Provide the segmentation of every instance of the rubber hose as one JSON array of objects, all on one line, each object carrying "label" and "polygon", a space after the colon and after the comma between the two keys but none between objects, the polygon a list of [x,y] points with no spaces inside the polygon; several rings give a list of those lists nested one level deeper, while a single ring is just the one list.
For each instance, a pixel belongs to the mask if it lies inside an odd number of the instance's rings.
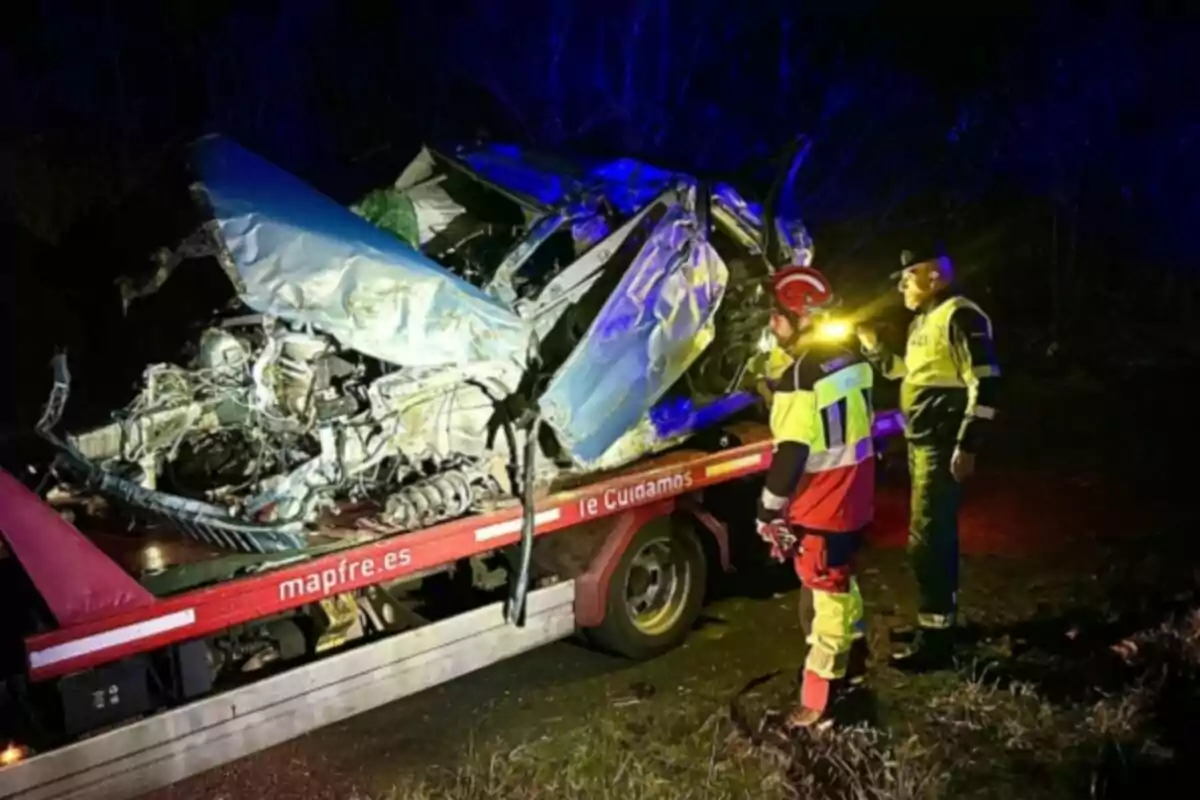
[{"label": "rubber hose", "polygon": [[521,495],[523,510],[518,572],[510,587],[509,603],[506,612],[506,620],[518,627],[524,627],[526,619],[526,603],[531,567],[535,528],[535,509],[534,490],[535,464],[541,420],[537,415],[530,426],[522,467],[523,486]]}]

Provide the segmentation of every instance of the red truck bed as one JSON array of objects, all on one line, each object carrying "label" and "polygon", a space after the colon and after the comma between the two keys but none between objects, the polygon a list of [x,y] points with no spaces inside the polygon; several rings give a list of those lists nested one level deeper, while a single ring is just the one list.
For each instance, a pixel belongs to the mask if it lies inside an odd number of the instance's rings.
[{"label": "red truck bed", "polygon": [[[29,676],[37,682],[212,633],[348,591],[402,578],[518,542],[523,514],[519,507],[463,518],[415,532],[387,537],[258,574],[164,598],[155,598],[9,475],[0,480],[0,530],[63,626],[56,630],[31,636],[25,640]],[[769,466],[772,447],[765,426],[752,425],[739,431],[742,444],[713,454],[688,449],[645,460],[618,474],[600,478],[580,488],[549,494],[536,504],[535,535],[542,536],[586,522],[679,497],[713,485],[761,472]],[[899,421],[893,412],[876,415],[876,434],[882,437],[897,432]],[[64,575],[62,553],[75,550],[79,575]]]}]

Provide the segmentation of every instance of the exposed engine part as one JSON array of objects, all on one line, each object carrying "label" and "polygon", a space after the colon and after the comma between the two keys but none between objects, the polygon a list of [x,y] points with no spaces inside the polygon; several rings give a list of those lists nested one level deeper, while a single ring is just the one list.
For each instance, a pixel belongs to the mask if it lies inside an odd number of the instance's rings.
[{"label": "exposed engine part", "polygon": [[388,497],[382,517],[386,523],[406,531],[455,518],[466,513],[479,501],[496,496],[500,493],[500,487],[495,478],[478,470],[465,468],[449,470],[406,487]]},{"label": "exposed engine part", "polygon": [[100,469],[69,441],[64,441],[52,432],[52,426],[60,417],[70,392],[70,376],[65,355],[59,354],[52,361],[55,379],[50,398],[37,427],[38,433],[61,451],[52,471],[61,470],[82,481],[87,486],[132,507],[174,524],[192,537],[218,546],[246,552],[270,553],[300,548],[306,544],[303,531],[296,525],[258,525],[231,518],[226,509],[206,503],[145,488],[112,472]]},{"label": "exposed engine part", "polygon": [[210,327],[202,332],[196,361],[198,369],[210,371],[219,379],[237,381],[244,376],[249,365],[251,357],[249,348],[243,340],[225,330]]},{"label": "exposed engine part", "polygon": [[318,384],[319,362],[331,349],[331,344],[325,339],[298,333],[288,333],[279,338],[278,356],[275,360],[275,393],[280,405],[285,410],[302,418],[309,413],[312,397],[315,390],[327,388]]},{"label": "exposed engine part", "polygon": [[[255,553],[275,553],[307,547],[307,529],[341,499],[389,498],[385,524],[406,530],[466,513],[477,502],[501,493],[505,482],[474,466],[438,474],[442,464],[463,464],[462,451],[485,453],[488,427],[496,402],[507,390],[504,370],[476,369],[474,375],[388,372],[367,388],[356,388],[363,369],[336,354],[330,341],[305,333],[274,333],[269,327],[256,355],[250,340],[215,327],[205,333],[193,369],[158,364],[147,369],[145,387],[120,420],[64,440],[52,433],[70,391],[65,356],[55,361],[55,384],[38,430],[62,451],[57,467],[64,474],[116,500],[120,506],[147,515],[191,537],[222,548]],[[395,491],[413,472],[414,458],[435,474],[420,483]],[[191,496],[159,486],[167,475],[189,479]],[[189,457],[181,470],[171,467],[183,452]],[[220,481],[204,485],[206,471]]]},{"label": "exposed engine part", "polygon": [[307,544],[307,535],[300,523],[261,524],[239,520],[230,516],[226,509],[200,501],[145,488],[133,482],[96,468],[85,459],[65,453],[55,464],[86,484],[88,488],[102,493],[137,511],[144,513],[193,538],[223,548],[250,553],[275,553],[304,548]]}]

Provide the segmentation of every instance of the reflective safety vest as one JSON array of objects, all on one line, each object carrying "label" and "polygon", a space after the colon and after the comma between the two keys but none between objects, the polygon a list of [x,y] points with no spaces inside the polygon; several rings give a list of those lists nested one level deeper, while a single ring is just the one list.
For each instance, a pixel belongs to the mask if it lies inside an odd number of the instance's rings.
[{"label": "reflective safety vest", "polygon": [[771,429],[778,453],[785,442],[801,443],[807,451],[802,478],[789,498],[788,519],[795,525],[819,531],[854,531],[870,523],[874,513],[874,454],[872,434],[872,405],[873,369],[862,356],[842,347],[815,346],[800,354],[780,378],[771,407]]},{"label": "reflective safety vest", "polygon": [[[978,313],[986,323],[988,336],[992,336],[991,320],[976,303],[962,296],[953,296],[926,313],[916,318],[909,333],[904,360],[905,368],[904,384],[916,387],[955,387],[965,389],[969,385],[964,376],[963,366],[970,363],[963,348],[965,343],[954,343],[950,334],[950,320],[956,311],[966,308]],[[991,365],[976,365],[975,369],[985,368]]]},{"label": "reflective safety vest", "polygon": [[[906,434],[910,441],[950,446],[956,444],[973,453],[982,435],[980,424],[994,418],[999,368],[994,355],[992,322],[979,306],[965,297],[950,296],[914,319],[910,327],[904,359],[882,349],[869,355],[887,378],[902,378],[901,406],[906,422]],[[968,314],[956,316],[962,310]]]},{"label": "reflective safety vest", "polygon": [[766,361],[766,374],[769,379],[773,381],[778,381],[782,376],[785,370],[794,363],[795,359],[790,355],[780,346],[777,343],[768,353]]}]

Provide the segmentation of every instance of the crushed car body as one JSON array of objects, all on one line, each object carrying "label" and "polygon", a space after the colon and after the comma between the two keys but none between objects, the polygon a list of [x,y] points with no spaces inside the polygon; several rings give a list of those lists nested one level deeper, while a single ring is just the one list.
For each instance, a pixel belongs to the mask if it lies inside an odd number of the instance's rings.
[{"label": "crushed car body", "polygon": [[205,329],[189,364],[151,364],[136,398],[106,426],[65,434],[54,431],[71,387],[65,361],[56,362],[55,389],[38,430],[59,448],[55,471],[69,493],[98,493],[125,511],[229,550],[275,554],[310,547],[319,531],[347,508],[363,509],[351,527],[377,534],[415,529],[518,497],[521,468],[539,483],[614,468],[673,445],[743,409],[753,400],[748,369],[766,322],[763,281],[774,263],[808,264],[813,246],[803,225],[747,202],[734,189],[625,159],[592,163],[563,162],[502,145],[422,150],[396,180],[347,208],[225,137],[209,136],[193,144],[194,193],[210,222],[188,240],[185,258],[211,255],[225,272],[243,309]]}]

